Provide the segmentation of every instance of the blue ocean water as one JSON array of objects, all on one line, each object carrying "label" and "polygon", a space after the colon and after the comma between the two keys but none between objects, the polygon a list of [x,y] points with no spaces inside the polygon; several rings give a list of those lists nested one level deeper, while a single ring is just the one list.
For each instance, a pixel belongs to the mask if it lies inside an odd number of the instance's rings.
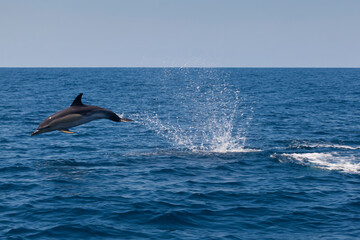
[{"label": "blue ocean water", "polygon": [[[182,68],[0,68],[0,75],[0,144],[0,239],[320,239],[357,239],[360,235],[360,69],[286,69]],[[52,132],[30,137],[40,122],[50,115],[69,106],[77,95],[82,92],[84,104],[102,106],[135,121],[128,123],[117,123],[106,120],[99,120],[71,129],[75,134]]]}]

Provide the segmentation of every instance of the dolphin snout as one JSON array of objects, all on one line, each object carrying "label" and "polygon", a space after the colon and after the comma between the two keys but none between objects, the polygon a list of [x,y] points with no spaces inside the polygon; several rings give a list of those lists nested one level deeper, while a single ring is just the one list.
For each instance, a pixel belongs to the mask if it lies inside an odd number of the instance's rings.
[{"label": "dolphin snout", "polygon": [[37,130],[35,131],[30,135],[33,136],[39,134],[40,132],[41,131]]}]

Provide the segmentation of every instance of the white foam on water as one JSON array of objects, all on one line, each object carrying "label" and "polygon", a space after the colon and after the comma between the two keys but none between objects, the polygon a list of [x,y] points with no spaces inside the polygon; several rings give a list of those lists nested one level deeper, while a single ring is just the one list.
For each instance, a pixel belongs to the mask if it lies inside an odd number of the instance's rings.
[{"label": "white foam on water", "polygon": [[360,174],[360,163],[359,158],[354,155],[350,153],[325,152],[327,153],[291,153],[275,154],[271,155],[271,157],[279,159],[280,162],[292,161],[301,165],[317,167],[323,169],[330,170],[334,170],[346,173],[353,173]]},{"label": "white foam on water", "polygon": [[239,147],[237,148],[229,148],[231,149],[226,148],[222,148],[210,150],[209,152],[220,153],[244,153],[259,152],[264,151],[260,149],[248,148],[243,147]]},{"label": "white foam on water", "polygon": [[351,146],[338,144],[328,143],[308,143],[304,142],[306,143],[296,143],[295,146],[299,148],[333,148],[338,149],[351,150],[355,150],[360,149],[360,146]]},{"label": "white foam on water", "polygon": [[322,148],[335,148],[340,149],[353,150],[360,149],[360,146],[354,146],[356,147],[351,146],[336,144],[314,144],[310,147],[319,148],[319,147]]}]

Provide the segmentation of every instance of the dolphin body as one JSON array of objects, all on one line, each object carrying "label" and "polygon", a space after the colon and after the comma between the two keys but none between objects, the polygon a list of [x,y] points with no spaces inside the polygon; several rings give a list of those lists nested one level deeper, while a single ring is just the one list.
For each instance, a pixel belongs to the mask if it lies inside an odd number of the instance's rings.
[{"label": "dolphin body", "polygon": [[83,94],[81,92],[75,99],[71,105],[71,106],[56,113],[50,116],[42,122],[41,122],[36,131],[35,131],[30,135],[32,136],[43,133],[57,130],[66,133],[73,133],[68,129],[70,128],[81,125],[94,120],[101,119],[108,119],[117,122],[128,122],[133,121],[127,118],[121,118],[113,112],[104,108],[88,105],[84,105],[81,100]]}]

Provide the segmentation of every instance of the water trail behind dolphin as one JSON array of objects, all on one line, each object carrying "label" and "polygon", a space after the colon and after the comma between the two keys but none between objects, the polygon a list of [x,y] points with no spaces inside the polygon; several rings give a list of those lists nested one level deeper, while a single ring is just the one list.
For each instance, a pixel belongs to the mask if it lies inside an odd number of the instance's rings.
[{"label": "water trail behind dolphin", "polygon": [[240,152],[259,151],[255,149],[245,148],[247,130],[252,118],[253,112],[252,108],[247,102],[245,98],[240,96],[240,92],[226,83],[226,76],[220,76],[216,75],[210,70],[206,72],[182,69],[182,72],[176,76],[179,77],[173,85],[169,84],[175,77],[171,73],[166,73],[161,92],[165,95],[161,98],[167,99],[158,105],[158,111],[146,112],[135,117],[139,119],[147,128],[154,131],[166,139],[177,148],[187,149],[191,151],[212,152],[226,153],[227,152]]}]

